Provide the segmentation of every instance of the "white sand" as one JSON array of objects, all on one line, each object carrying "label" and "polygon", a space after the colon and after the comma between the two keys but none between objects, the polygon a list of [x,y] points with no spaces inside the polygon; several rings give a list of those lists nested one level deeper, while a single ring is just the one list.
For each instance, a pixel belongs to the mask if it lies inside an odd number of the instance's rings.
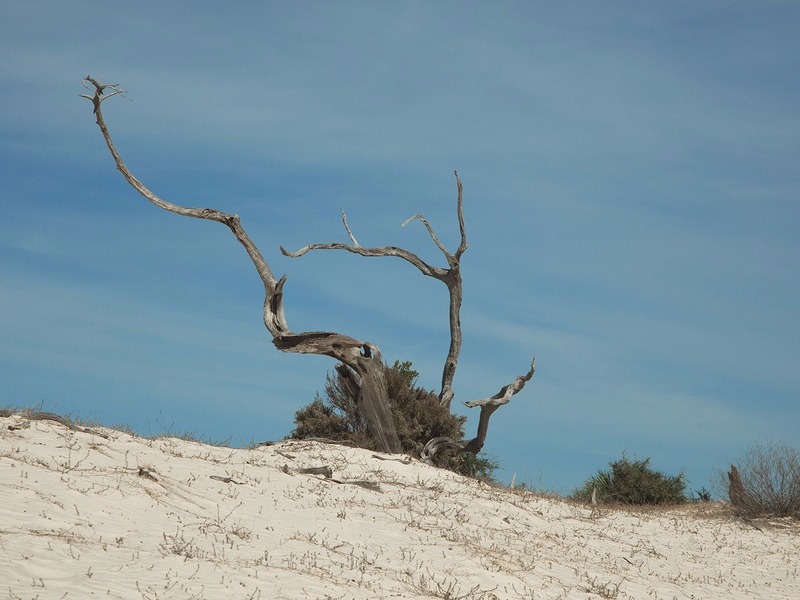
[{"label": "white sand", "polygon": [[[13,416],[0,418],[0,599],[103,598],[158,599],[431,598],[464,599],[563,598],[673,599],[800,598],[800,530],[790,523],[759,524],[760,529],[725,515],[721,509],[693,507],[670,511],[593,511],[563,502],[495,488],[411,461],[379,460],[372,452],[307,442],[288,443],[251,450],[227,449],[174,439],[148,440],[97,427],[97,435],[72,430],[56,422]],[[327,465],[333,469],[333,478],[297,473],[296,469]],[[335,481],[371,481],[379,490]]]}]

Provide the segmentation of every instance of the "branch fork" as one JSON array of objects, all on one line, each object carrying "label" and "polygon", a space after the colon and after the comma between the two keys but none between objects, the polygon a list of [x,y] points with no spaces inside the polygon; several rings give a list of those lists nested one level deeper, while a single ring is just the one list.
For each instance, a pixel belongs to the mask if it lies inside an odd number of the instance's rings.
[{"label": "branch fork", "polygon": [[281,246],[280,250],[286,257],[297,258],[316,250],[342,250],[367,257],[394,257],[401,258],[415,267],[424,275],[438,280],[445,284],[449,293],[449,306],[450,344],[447,356],[444,363],[439,401],[442,406],[449,407],[454,395],[452,387],[462,343],[460,312],[463,295],[462,279],[460,269],[460,259],[468,247],[463,210],[463,185],[456,170],[455,174],[457,189],[457,215],[460,232],[460,243],[455,253],[451,253],[442,243],[428,220],[421,214],[414,215],[402,223],[401,228],[416,220],[420,221],[426,229],[432,241],[443,254],[448,264],[448,268],[434,266],[421,259],[417,254],[396,246],[364,247],[357,242],[347,221],[346,213],[342,209],[342,219],[350,244],[338,242],[309,244],[295,251],[290,251]]}]

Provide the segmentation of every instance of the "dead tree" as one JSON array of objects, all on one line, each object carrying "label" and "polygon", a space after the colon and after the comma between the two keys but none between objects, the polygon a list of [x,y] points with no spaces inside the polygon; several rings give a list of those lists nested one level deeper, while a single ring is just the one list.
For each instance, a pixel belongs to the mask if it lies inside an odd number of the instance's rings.
[{"label": "dead tree", "polygon": [[[265,326],[273,337],[273,343],[278,350],[295,353],[328,355],[338,361],[337,370],[357,389],[358,406],[379,449],[392,453],[402,452],[389,404],[381,354],[377,346],[336,332],[291,332],[284,314],[283,295],[286,275],[277,280],[260,251],[245,231],[237,214],[230,215],[214,209],[185,207],[166,201],[155,194],[133,175],[124,163],[113,142],[102,113],[102,103],[112,97],[124,93],[119,84],[105,84],[87,75],[83,85],[90,93],[80,95],[92,102],[96,121],[118,169],[129,184],[148,201],[162,209],[179,215],[219,222],[228,228],[245,249],[264,285],[265,293],[263,313]],[[280,247],[282,254],[291,257],[299,257],[314,249],[344,250],[367,257],[395,256],[406,260],[426,275],[439,280],[447,286],[449,294],[450,347],[444,364],[439,403],[449,408],[453,395],[452,387],[462,343],[460,311],[463,296],[460,266],[461,257],[468,247],[463,212],[463,186],[456,172],[458,196],[457,211],[461,240],[456,253],[450,253],[439,240],[429,222],[421,214],[410,217],[403,226],[417,219],[425,226],[432,240],[445,256],[449,268],[430,266],[415,254],[397,247],[364,248],[358,243],[347,222],[346,214],[342,210],[342,220],[351,243],[312,244],[292,253]],[[510,400],[535,373],[533,360],[529,372],[504,387],[494,396],[464,404],[470,407],[481,406],[481,412],[477,436],[467,442],[458,442],[445,438],[433,438],[425,447],[423,458],[428,460],[442,448],[450,448],[462,452],[478,453],[485,442],[490,417],[495,410]]]}]

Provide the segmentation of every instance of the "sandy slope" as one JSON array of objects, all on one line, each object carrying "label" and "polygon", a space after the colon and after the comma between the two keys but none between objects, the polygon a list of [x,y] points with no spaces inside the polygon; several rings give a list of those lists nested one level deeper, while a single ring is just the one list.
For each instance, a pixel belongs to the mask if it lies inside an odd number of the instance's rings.
[{"label": "sandy slope", "polygon": [[[416,461],[380,460],[372,452],[307,442],[286,443],[249,450],[224,449],[176,439],[145,440],[112,430],[75,431],[51,420],[29,420],[19,415],[0,418],[0,598],[266,599],[283,598],[617,598],[621,599],[800,598],[800,536],[796,527],[775,525],[757,528],[718,514],[701,515],[697,508],[668,512],[592,511],[558,501],[497,489],[425,466]],[[299,468],[331,466],[334,477],[298,473]]]}]

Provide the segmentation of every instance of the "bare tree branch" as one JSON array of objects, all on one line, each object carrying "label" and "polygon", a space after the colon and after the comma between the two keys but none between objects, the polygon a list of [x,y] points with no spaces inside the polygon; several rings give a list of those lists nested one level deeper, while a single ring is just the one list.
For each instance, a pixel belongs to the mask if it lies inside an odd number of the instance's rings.
[{"label": "bare tree branch", "polygon": [[463,185],[456,171],[455,173],[458,193],[458,198],[457,211],[460,231],[461,241],[455,255],[456,260],[460,259],[461,255],[467,250],[468,244],[466,238],[466,230],[463,212],[463,204],[462,200],[463,192]]},{"label": "bare tree branch", "polygon": [[530,380],[535,372],[535,356],[532,360],[530,370],[524,375],[519,376],[511,383],[502,387],[498,393],[490,397],[478,400],[464,402],[464,405],[470,408],[478,406],[484,407],[487,406],[500,406],[509,403],[512,396],[519,392],[524,386],[526,382]]},{"label": "bare tree branch", "polygon": [[387,452],[400,453],[401,448],[390,410],[379,349],[375,345],[333,332],[319,332],[293,333],[286,322],[283,301],[283,293],[286,277],[277,280],[260,251],[242,226],[238,215],[231,215],[214,209],[186,207],[166,201],[155,194],[133,175],[123,161],[113,142],[102,113],[101,104],[109,98],[122,92],[118,84],[104,84],[87,75],[83,85],[94,93],[80,95],[92,102],[97,123],[118,169],[131,186],[151,203],[165,210],[179,215],[219,222],[227,226],[246,251],[257,271],[265,287],[264,324],[273,337],[273,344],[281,351],[297,353],[310,353],[331,356],[353,370],[361,387],[360,394],[360,407],[370,426],[370,432],[380,448]]},{"label": "bare tree branch", "polygon": [[94,96],[80,95],[93,103],[97,123],[118,169],[131,186],[151,203],[167,211],[184,216],[215,221],[226,225],[246,250],[258,273],[265,287],[264,318],[265,325],[273,336],[292,334],[285,319],[282,300],[285,277],[277,280],[259,250],[242,227],[238,215],[230,215],[214,209],[185,207],[164,200],[155,194],[133,175],[123,161],[113,142],[102,113],[101,103],[111,97],[102,95],[106,89],[118,90],[119,86],[103,84],[87,76],[83,83],[90,82],[95,88]]},{"label": "bare tree branch", "polygon": [[484,445],[488,430],[489,419],[494,412],[501,406],[509,403],[513,395],[517,394],[533,376],[535,372],[535,356],[531,362],[530,370],[524,375],[519,376],[511,383],[503,387],[498,393],[491,397],[479,400],[463,403],[470,408],[477,406],[481,407],[478,429],[476,437],[466,443],[464,447],[464,451],[475,453],[479,452]]},{"label": "bare tree branch", "polygon": [[367,257],[398,257],[415,266],[422,274],[441,281],[447,286],[449,294],[449,322],[451,339],[447,357],[443,366],[442,383],[439,399],[441,406],[449,407],[454,395],[452,387],[462,344],[462,337],[460,319],[460,309],[463,297],[463,290],[460,269],[460,258],[468,247],[463,212],[463,186],[457,172],[455,172],[458,193],[457,202],[457,212],[461,237],[461,242],[455,254],[449,252],[441,242],[427,219],[418,213],[405,221],[401,226],[404,227],[414,220],[419,220],[426,228],[433,242],[445,256],[449,269],[433,266],[424,261],[416,254],[401,248],[390,246],[366,248],[357,243],[347,223],[344,211],[343,216],[345,227],[352,244],[347,244],[338,242],[310,244],[293,252],[281,247],[281,251],[285,256],[296,258],[315,250],[342,250]]},{"label": "bare tree branch", "polygon": [[[95,112],[97,112],[100,103],[116,95],[124,94],[124,91],[119,84],[103,84],[88,76],[87,76],[82,83],[83,87],[89,91],[93,91],[94,95],[80,94],[81,97],[88,99],[94,103],[95,103]],[[106,90],[110,90],[113,90],[111,94],[105,95]]]},{"label": "bare tree branch", "polygon": [[438,238],[428,220],[424,216],[417,214],[404,221],[400,227],[404,227],[414,220],[418,220],[423,223],[435,245],[438,247],[449,261],[450,254]]},{"label": "bare tree branch", "polygon": [[346,213],[345,213],[344,209],[341,209],[342,215],[343,224],[345,228],[349,238],[355,247],[359,247],[360,245],[354,236],[351,230],[347,221]]},{"label": "bare tree branch", "polygon": [[532,360],[530,369],[526,374],[519,376],[511,383],[502,387],[498,393],[491,397],[463,403],[470,408],[480,406],[481,410],[476,438],[463,442],[456,442],[446,437],[439,437],[431,439],[423,449],[422,458],[425,462],[430,462],[434,455],[438,452],[445,449],[451,449],[461,452],[468,452],[476,454],[482,449],[488,432],[489,418],[501,406],[509,403],[513,395],[517,394],[533,376],[535,372],[535,356]]},{"label": "bare tree branch", "polygon": [[447,271],[443,269],[429,265],[412,253],[397,247],[368,248],[358,245],[350,245],[337,242],[332,243],[312,244],[305,246],[294,252],[287,250],[282,246],[279,248],[283,255],[292,258],[297,258],[304,255],[313,250],[344,250],[367,257],[383,257],[392,256],[404,259],[418,268],[423,274],[437,279],[441,279],[446,275]]}]

